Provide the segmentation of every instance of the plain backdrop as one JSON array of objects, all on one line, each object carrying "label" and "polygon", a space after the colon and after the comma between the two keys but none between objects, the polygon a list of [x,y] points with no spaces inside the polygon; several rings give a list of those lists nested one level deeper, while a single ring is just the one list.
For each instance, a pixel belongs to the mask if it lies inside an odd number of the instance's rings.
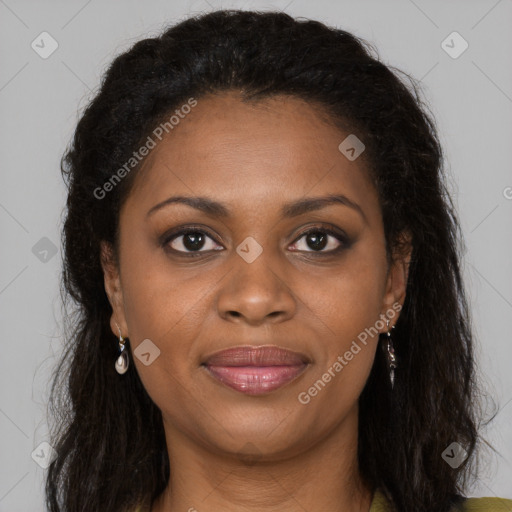
[{"label": "plain backdrop", "polygon": [[[61,264],[60,230],[66,194],[58,165],[81,111],[97,89],[102,73],[115,55],[128,49],[136,40],[156,34],[164,27],[187,16],[219,8],[282,10],[292,15],[313,18],[350,31],[374,43],[384,63],[391,64],[421,80],[425,96],[437,120],[455,202],[459,210],[467,248],[464,273],[472,305],[478,360],[485,383],[501,410],[485,434],[498,453],[487,457],[479,484],[470,495],[512,497],[512,262],[512,69],[510,53],[512,46],[512,4],[511,0],[451,1],[399,0],[389,1],[291,0],[273,1],[137,1],[90,0],[32,1],[0,0],[0,223],[1,229],[0,260],[0,512],[39,512],[44,510],[43,485],[45,470],[33,461],[47,439],[46,403],[49,377],[62,348],[59,288]],[[40,54],[52,50],[52,44],[59,47],[45,59]]]}]

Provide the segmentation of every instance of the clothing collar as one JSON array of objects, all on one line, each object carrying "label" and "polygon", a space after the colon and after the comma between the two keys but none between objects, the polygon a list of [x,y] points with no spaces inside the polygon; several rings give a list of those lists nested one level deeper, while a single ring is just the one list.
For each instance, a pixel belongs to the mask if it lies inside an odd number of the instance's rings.
[{"label": "clothing collar", "polygon": [[390,504],[388,500],[384,494],[381,490],[377,489],[374,494],[373,498],[369,512],[391,512]]}]

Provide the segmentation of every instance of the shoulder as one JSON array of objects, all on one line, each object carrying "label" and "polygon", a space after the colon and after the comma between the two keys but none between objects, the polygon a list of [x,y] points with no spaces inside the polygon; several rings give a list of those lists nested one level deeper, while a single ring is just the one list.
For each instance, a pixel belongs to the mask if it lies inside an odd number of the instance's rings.
[{"label": "shoulder", "polygon": [[461,509],[464,512],[512,512],[512,500],[508,499],[496,498],[470,498],[465,501]]},{"label": "shoulder", "polygon": [[[512,500],[499,498],[487,498],[468,498],[459,506],[453,508],[452,512],[512,512]],[[374,495],[374,498],[369,512],[391,512],[393,508],[382,490],[377,490]]]}]

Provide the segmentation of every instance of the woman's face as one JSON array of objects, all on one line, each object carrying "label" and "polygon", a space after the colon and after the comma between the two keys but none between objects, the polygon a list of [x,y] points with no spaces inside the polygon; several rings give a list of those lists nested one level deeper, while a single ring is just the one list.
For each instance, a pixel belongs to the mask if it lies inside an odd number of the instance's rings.
[{"label": "woman's face", "polygon": [[[148,393],[162,412],[166,431],[174,431],[216,452],[256,454],[270,459],[293,455],[312,446],[335,429],[357,427],[357,401],[371,369],[378,339],[372,326],[384,333],[387,329],[380,315],[391,312],[392,324],[397,321],[396,305],[403,302],[406,278],[405,264],[399,261],[388,268],[382,219],[378,198],[361,157],[351,161],[337,147],[350,133],[343,133],[323,120],[315,106],[294,98],[280,96],[257,103],[242,103],[234,92],[199,98],[197,105],[151,152],[143,173],[139,174],[120,214],[120,269],[109,267],[104,253],[105,284],[114,310],[111,323],[113,333],[117,335],[116,321],[130,340],[134,364]],[[301,360],[251,360],[253,366],[232,367],[248,353],[221,360],[208,359],[216,352],[240,346],[274,345],[298,353]],[[177,201],[164,204],[170,197],[204,198],[223,205],[225,215],[220,214],[221,208],[199,209]],[[289,205],[330,195],[340,196],[342,200],[301,209]],[[188,227],[197,233],[172,235]]]}]

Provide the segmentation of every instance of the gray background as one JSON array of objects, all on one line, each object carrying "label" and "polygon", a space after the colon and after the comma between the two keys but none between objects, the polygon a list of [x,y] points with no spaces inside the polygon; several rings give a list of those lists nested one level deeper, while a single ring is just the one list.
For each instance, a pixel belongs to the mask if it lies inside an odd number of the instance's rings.
[{"label": "gray background", "polygon": [[[512,268],[511,264],[512,176],[512,67],[510,63],[512,0],[450,1],[399,0],[387,1],[284,0],[271,2],[202,0],[175,2],[156,1],[28,1],[0,0],[0,121],[1,158],[0,221],[2,241],[0,248],[0,350],[0,512],[43,512],[43,480],[45,470],[35,463],[30,453],[47,439],[46,406],[49,376],[62,347],[59,294],[60,256],[59,232],[66,193],[59,173],[59,160],[71,136],[78,114],[96,90],[101,74],[114,55],[125,50],[138,39],[157,34],[164,25],[184,18],[188,14],[226,7],[286,10],[291,15],[313,18],[347,29],[375,44],[383,60],[419,78],[438,123],[450,175],[450,186],[459,210],[467,246],[464,270],[472,305],[478,344],[478,358],[485,383],[501,409],[486,434],[499,453],[485,457],[481,482],[472,490],[472,496],[497,495],[512,498],[512,341]],[[48,32],[60,45],[52,55],[44,60],[30,46],[43,30]],[[469,48],[456,59],[447,54],[440,43],[455,30],[469,43]]]}]

